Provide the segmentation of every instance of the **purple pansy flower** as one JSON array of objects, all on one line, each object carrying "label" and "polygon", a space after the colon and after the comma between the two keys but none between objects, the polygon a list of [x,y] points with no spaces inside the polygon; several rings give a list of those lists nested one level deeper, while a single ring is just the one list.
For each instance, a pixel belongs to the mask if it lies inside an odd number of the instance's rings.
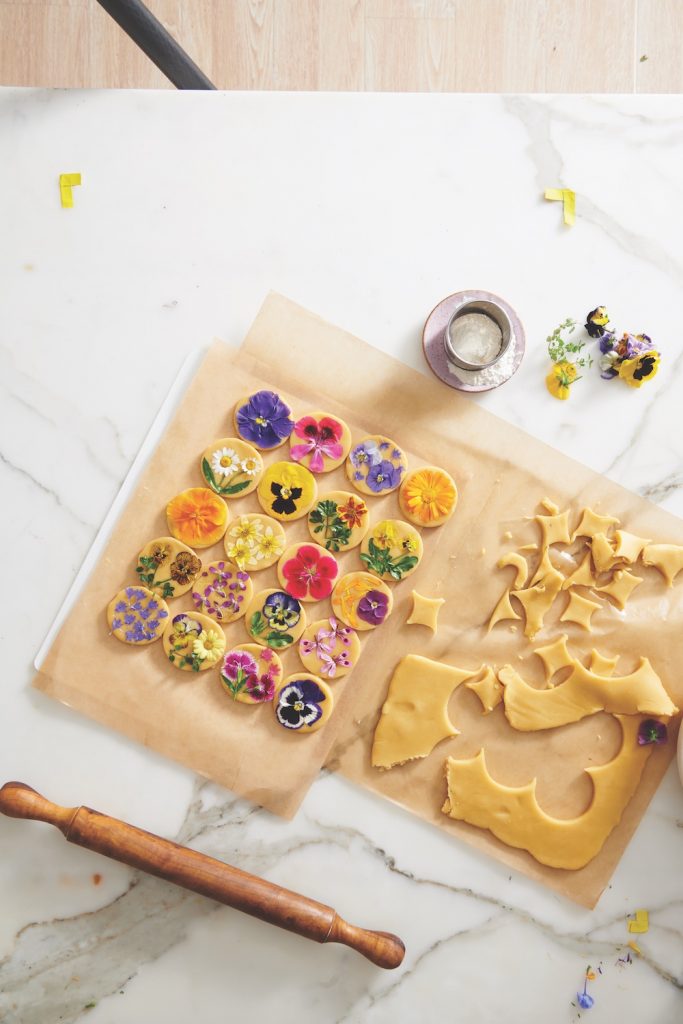
[{"label": "purple pansy flower", "polygon": [[374,441],[369,440],[359,444],[352,449],[349,457],[352,465],[357,469],[364,467],[368,468],[381,463],[381,455],[378,446]]},{"label": "purple pansy flower", "polygon": [[667,728],[666,724],[655,719],[646,719],[639,725],[637,741],[639,745],[660,744],[667,741]]},{"label": "purple pansy flower", "polygon": [[301,606],[298,600],[282,591],[277,591],[265,598],[263,613],[271,628],[279,632],[285,632],[290,628],[298,623],[301,616]]},{"label": "purple pansy flower", "polygon": [[278,395],[271,391],[263,390],[252,395],[245,404],[238,408],[236,414],[236,425],[240,437],[262,449],[271,449],[277,447],[290,436],[294,425],[289,408]]},{"label": "purple pansy flower", "polygon": [[281,725],[289,729],[299,729],[305,726],[311,726],[321,718],[322,714],[321,704],[326,698],[325,694],[313,680],[303,679],[286,686],[280,691],[276,707],[276,716]]},{"label": "purple pansy flower", "polygon": [[366,482],[372,491],[376,493],[395,488],[400,482],[401,475],[403,471],[403,466],[396,466],[391,462],[383,459],[380,463],[372,466],[369,471],[366,478]]},{"label": "purple pansy flower", "polygon": [[357,614],[359,618],[373,626],[377,626],[383,622],[387,615],[388,609],[388,596],[381,591],[377,590],[370,590],[359,602],[357,608]]}]

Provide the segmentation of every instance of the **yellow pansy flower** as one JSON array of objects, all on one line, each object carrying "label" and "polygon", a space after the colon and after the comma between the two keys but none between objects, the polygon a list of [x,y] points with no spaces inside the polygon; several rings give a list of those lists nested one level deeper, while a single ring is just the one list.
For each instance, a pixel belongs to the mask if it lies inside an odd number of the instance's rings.
[{"label": "yellow pansy flower", "polygon": [[569,397],[571,384],[577,379],[577,369],[574,364],[566,361],[562,361],[555,364],[546,378],[546,386],[551,395],[561,400],[565,400]]}]

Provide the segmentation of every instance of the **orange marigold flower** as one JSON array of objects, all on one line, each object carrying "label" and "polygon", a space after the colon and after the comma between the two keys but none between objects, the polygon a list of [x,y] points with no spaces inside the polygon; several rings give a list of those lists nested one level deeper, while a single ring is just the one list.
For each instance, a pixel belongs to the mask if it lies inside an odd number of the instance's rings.
[{"label": "orange marigold flower", "polygon": [[447,520],[453,512],[457,501],[457,490],[453,479],[444,470],[434,467],[426,467],[408,474],[402,486],[399,497],[400,503],[406,517],[416,524],[426,526],[437,526]]},{"label": "orange marigold flower", "polygon": [[224,500],[208,488],[190,488],[177,495],[168,503],[166,512],[169,529],[174,537],[189,546],[196,548],[202,548],[211,546],[222,538],[226,530],[228,522],[228,507]]},{"label": "orange marigold flower", "polygon": [[358,526],[362,526],[364,518],[367,514],[367,506],[363,501],[354,497],[349,497],[348,501],[343,505],[337,506],[337,515],[352,529]]}]

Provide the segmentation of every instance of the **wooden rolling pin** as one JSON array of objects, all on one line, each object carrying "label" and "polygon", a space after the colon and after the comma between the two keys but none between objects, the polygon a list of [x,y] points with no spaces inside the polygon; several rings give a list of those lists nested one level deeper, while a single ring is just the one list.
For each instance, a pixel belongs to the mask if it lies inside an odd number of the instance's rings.
[{"label": "wooden rolling pin", "polygon": [[367,930],[350,924],[336,914],[332,908],[200,853],[85,807],[65,808],[54,804],[25,784],[18,782],[7,782],[0,790],[0,812],[12,817],[39,820],[56,826],[69,841],[213,899],[262,920],[321,943],[331,942],[342,943],[356,950],[376,965],[389,969],[397,968],[404,958],[405,948],[401,939],[390,933]]}]

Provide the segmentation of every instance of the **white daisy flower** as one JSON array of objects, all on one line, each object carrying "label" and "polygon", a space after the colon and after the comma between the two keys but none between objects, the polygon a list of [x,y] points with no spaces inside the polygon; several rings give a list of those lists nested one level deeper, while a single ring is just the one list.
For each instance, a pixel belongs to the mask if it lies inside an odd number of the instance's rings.
[{"label": "white daisy flower", "polygon": [[261,460],[256,457],[248,457],[241,461],[241,469],[243,473],[251,477],[255,476],[261,470]]},{"label": "white daisy flower", "polygon": [[236,451],[231,448],[225,447],[213,452],[211,460],[211,467],[214,474],[225,477],[229,477],[233,475],[242,468],[241,461]]}]

